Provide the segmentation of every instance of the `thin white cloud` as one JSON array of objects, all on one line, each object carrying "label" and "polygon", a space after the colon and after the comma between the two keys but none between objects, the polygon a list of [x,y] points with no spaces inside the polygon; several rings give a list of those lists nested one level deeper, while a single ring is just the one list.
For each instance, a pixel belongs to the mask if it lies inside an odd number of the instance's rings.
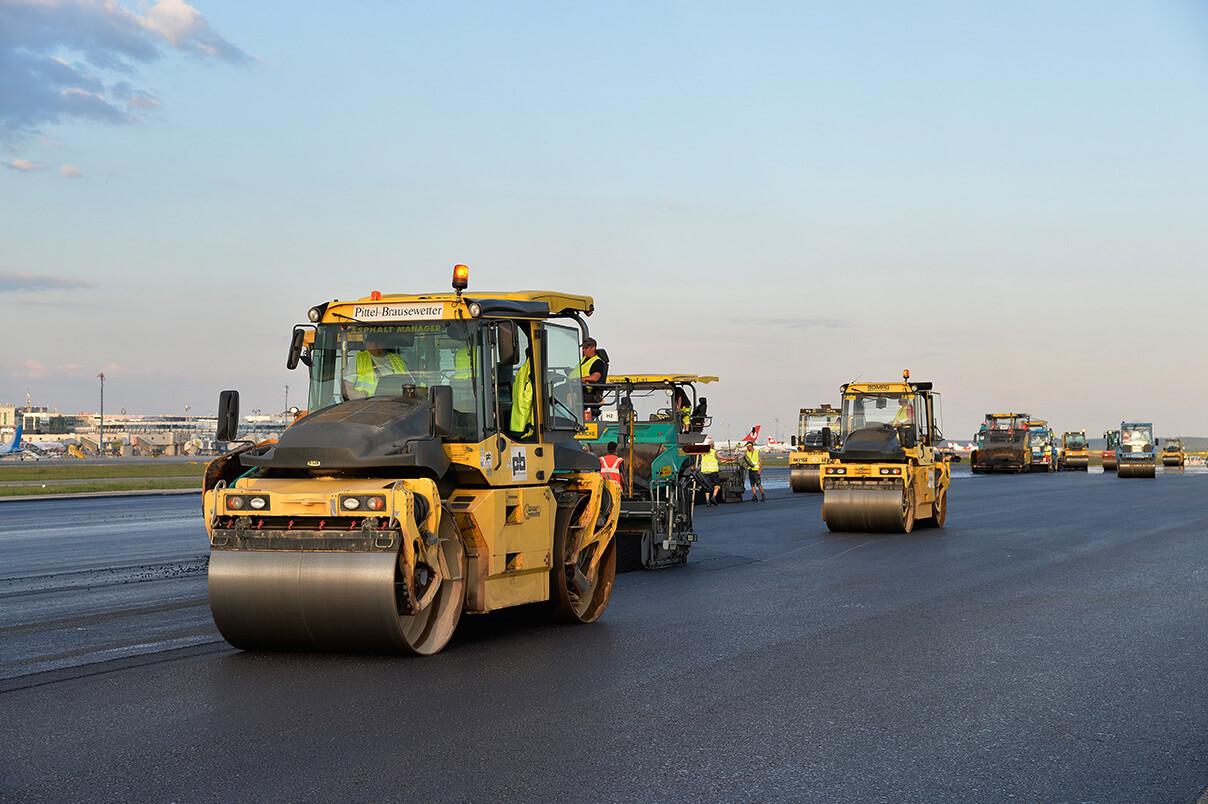
[{"label": "thin white cloud", "polygon": [[31,172],[46,169],[47,166],[35,163],[23,158],[15,158],[11,161],[4,164],[10,169],[26,172]]},{"label": "thin white cloud", "polygon": [[138,115],[161,105],[154,93],[129,83],[140,67],[158,60],[167,49],[175,49],[203,60],[245,65],[254,59],[214,31],[200,11],[182,0],[160,0],[152,4],[140,3],[137,11],[112,0],[0,0],[0,141],[14,143],[34,135],[43,125],[78,120],[123,124],[139,122]]},{"label": "thin white cloud", "polygon": [[0,271],[0,293],[11,292],[21,292],[52,289],[88,288],[95,287],[95,283],[78,279]]},{"label": "thin white cloud", "polygon": [[84,176],[84,172],[80,169],[70,164],[63,164],[59,171],[60,175],[70,178],[80,178]]}]

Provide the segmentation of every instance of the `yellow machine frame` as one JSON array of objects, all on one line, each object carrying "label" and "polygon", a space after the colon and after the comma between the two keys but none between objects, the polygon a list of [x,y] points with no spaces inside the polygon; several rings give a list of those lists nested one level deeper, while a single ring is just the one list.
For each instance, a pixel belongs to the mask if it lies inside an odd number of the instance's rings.
[{"label": "yellow machine frame", "polygon": [[832,531],[864,530],[910,532],[916,523],[926,526],[942,527],[946,519],[947,494],[951,481],[950,456],[938,452],[930,383],[910,383],[906,372],[907,381],[892,383],[849,383],[842,390],[844,401],[864,394],[915,395],[920,391],[925,392],[927,401],[927,433],[919,444],[904,448],[905,462],[853,462],[832,456],[821,468],[824,497],[822,517]]},{"label": "yellow machine frame", "polygon": [[[447,642],[461,613],[480,613],[523,604],[551,601],[561,619],[588,623],[601,615],[611,591],[620,488],[593,469],[555,471],[555,445],[545,439],[544,383],[533,382],[536,438],[520,442],[499,431],[476,443],[442,443],[451,466],[443,478],[374,476],[357,478],[340,472],[299,477],[259,476],[240,467],[238,455],[275,444],[267,441],[217,459],[207,468],[203,506],[211,544],[210,597],[215,619],[228,642],[244,648],[437,652]],[[353,322],[363,324],[470,319],[531,320],[536,330],[546,318],[590,315],[594,308],[592,297],[539,291],[505,293],[382,295],[320,305],[309,311],[312,324]],[[357,519],[343,516],[346,498],[384,497],[383,507]],[[277,530],[261,533],[256,523],[269,519],[231,508],[230,498],[258,499]],[[531,313],[536,304],[493,314],[485,300],[546,304],[548,315]],[[297,328],[291,358],[314,342],[314,330]],[[542,350],[532,349],[534,376],[543,377]],[[509,459],[526,468],[522,474],[507,470]],[[289,587],[310,585],[303,600]],[[336,522],[354,534],[336,531]]]}]

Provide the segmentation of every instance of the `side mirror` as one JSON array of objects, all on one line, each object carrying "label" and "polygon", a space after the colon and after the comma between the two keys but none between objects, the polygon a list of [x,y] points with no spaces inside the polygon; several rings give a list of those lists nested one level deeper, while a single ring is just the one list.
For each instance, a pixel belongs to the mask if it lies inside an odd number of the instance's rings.
[{"label": "side mirror", "polygon": [[216,441],[229,442],[237,440],[237,436],[239,413],[239,392],[235,390],[224,390],[220,394],[217,418]]},{"label": "side mirror", "polygon": [[504,321],[499,323],[497,331],[498,361],[500,365],[514,366],[519,363],[517,328],[514,321]]},{"label": "side mirror", "polygon": [[791,435],[790,441],[790,445],[795,447],[796,445],[797,447],[797,436],[795,435]]},{"label": "side mirror", "polygon": [[910,449],[917,446],[917,440],[915,430],[911,427],[899,428],[898,437],[903,448]]},{"label": "side mirror", "polygon": [[441,438],[449,437],[452,433],[454,422],[453,396],[451,386],[445,385],[437,385],[429,388],[429,396],[433,409],[433,427],[435,436]]},{"label": "side mirror", "polygon": [[829,449],[833,445],[832,436],[832,431],[830,427],[822,427],[821,432],[824,447]]},{"label": "side mirror", "polygon": [[306,332],[303,328],[297,327],[293,330],[291,342],[286,365],[288,370],[292,370],[296,369],[302,356],[303,346],[303,340]]},{"label": "side mirror", "polygon": [[619,402],[618,406],[619,434],[623,442],[627,442],[632,434],[632,421],[634,409],[632,402],[627,396]]}]

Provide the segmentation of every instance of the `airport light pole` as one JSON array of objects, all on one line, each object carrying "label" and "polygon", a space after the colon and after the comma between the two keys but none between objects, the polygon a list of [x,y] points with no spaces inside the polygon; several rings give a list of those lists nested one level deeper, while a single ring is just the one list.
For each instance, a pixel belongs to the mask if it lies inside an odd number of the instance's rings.
[{"label": "airport light pole", "polygon": [[289,387],[287,384],[284,386],[285,390],[285,406],[284,410],[287,414],[289,410],[288,397]]},{"label": "airport light pole", "polygon": [[104,457],[104,388],[105,376],[102,371],[98,376],[100,380],[100,421],[98,441],[98,450],[100,455]]}]

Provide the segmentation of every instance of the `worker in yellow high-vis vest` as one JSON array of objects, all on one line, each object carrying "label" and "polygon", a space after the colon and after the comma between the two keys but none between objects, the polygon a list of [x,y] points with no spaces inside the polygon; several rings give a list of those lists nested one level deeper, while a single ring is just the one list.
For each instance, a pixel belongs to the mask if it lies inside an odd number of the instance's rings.
[{"label": "worker in yellow high-vis vest", "polygon": [[356,354],[353,373],[345,375],[345,396],[350,399],[365,398],[373,395],[382,376],[388,374],[401,374],[407,371],[406,364],[402,357],[396,353],[388,350],[385,336],[380,333],[372,332],[366,335],[364,341],[365,348]]},{"label": "worker in yellow high-vis vest", "polygon": [[[761,457],[758,447],[752,442],[748,442],[742,460],[743,466],[747,469],[752,495],[752,501],[767,501],[761,481]],[[758,489],[759,497],[756,497],[756,489]]]},{"label": "worker in yellow high-vis vest", "polygon": [[700,470],[706,481],[707,504],[711,506],[718,506],[717,497],[720,490],[720,471],[719,458],[714,444],[710,440],[709,445],[709,451],[701,455],[700,464]]}]

